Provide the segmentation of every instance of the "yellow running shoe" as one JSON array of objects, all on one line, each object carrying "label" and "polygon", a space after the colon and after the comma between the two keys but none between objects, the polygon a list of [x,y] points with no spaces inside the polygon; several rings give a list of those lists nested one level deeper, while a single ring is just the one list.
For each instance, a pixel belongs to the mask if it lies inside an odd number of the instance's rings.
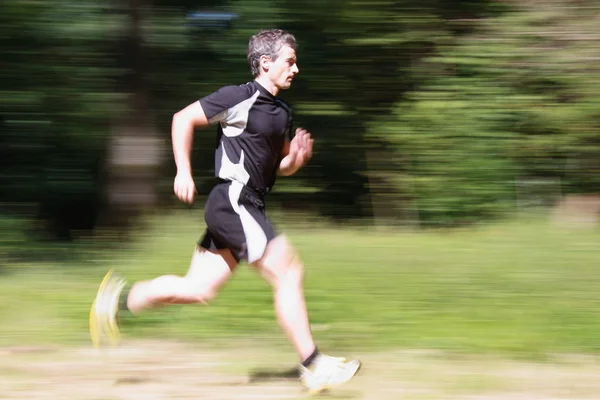
[{"label": "yellow running shoe", "polygon": [[119,343],[120,333],[117,322],[117,315],[120,295],[126,283],[125,279],[115,276],[111,268],[105,276],[100,285],[96,296],[91,307],[89,319],[89,324],[90,334],[93,345],[98,349],[104,340],[108,340],[113,346]]}]

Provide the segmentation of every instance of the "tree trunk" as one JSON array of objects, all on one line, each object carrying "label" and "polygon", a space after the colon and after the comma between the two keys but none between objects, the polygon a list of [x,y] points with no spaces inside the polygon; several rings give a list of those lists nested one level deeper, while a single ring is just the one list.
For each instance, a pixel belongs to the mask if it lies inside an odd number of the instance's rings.
[{"label": "tree trunk", "polygon": [[150,97],[146,79],[148,64],[143,40],[142,23],[144,8],[144,0],[130,0],[125,11],[129,17],[120,52],[121,64],[128,72],[123,76],[118,89],[126,94],[122,112],[115,116],[112,129],[112,137],[107,162],[107,205],[102,222],[105,226],[121,228],[126,227],[137,217],[146,211],[153,209],[158,201],[158,181],[161,162],[162,143],[153,115]]}]

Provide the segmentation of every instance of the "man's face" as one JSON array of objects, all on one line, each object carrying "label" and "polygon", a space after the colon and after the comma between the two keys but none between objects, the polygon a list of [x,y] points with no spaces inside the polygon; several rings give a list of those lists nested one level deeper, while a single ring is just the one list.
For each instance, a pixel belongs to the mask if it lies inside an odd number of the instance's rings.
[{"label": "man's face", "polygon": [[280,50],[275,61],[271,60],[267,75],[273,84],[281,90],[288,89],[291,85],[293,79],[299,71],[296,62],[296,54],[294,50],[285,44]]}]

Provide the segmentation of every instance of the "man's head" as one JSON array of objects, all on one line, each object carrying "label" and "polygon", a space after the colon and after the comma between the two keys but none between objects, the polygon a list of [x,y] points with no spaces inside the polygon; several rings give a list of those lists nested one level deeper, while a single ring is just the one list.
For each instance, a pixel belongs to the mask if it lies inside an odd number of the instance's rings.
[{"label": "man's head", "polygon": [[248,52],[248,59],[253,76],[256,78],[263,76],[279,89],[287,89],[290,87],[292,80],[299,71],[296,62],[296,51],[297,45],[295,37],[291,34],[282,30],[275,29],[261,31],[251,37],[249,41]]}]

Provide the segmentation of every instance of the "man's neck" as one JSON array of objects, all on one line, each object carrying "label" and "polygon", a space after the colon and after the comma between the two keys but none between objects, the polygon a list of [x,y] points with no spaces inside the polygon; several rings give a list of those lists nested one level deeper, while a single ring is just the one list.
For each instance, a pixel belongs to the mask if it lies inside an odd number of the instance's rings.
[{"label": "man's neck", "polygon": [[272,84],[274,83],[268,79],[265,75],[261,75],[261,76],[255,78],[255,81],[259,83],[262,86],[274,96],[277,96],[279,89],[276,85]]}]

